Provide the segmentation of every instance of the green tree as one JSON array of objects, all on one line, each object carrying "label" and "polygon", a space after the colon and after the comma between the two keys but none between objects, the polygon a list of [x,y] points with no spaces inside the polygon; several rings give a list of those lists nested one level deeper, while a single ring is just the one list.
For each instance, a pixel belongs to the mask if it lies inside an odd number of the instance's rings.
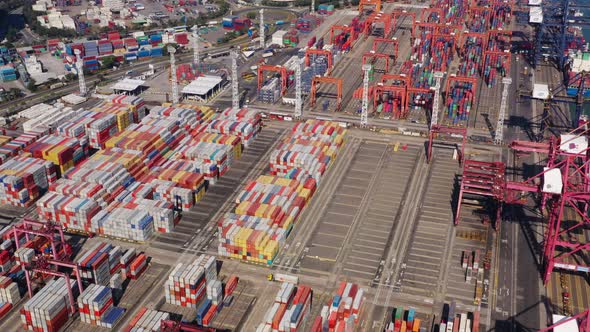
[{"label": "green tree", "polygon": [[6,40],[11,43],[15,42],[17,38],[17,30],[12,26],[10,26],[5,36]]},{"label": "green tree", "polygon": [[246,14],[247,18],[248,18],[252,20],[256,19],[257,15],[255,12],[249,12]]},{"label": "green tree", "polygon": [[108,55],[110,56],[106,56],[100,59],[101,63],[101,68],[106,69],[110,69],[114,66],[116,61],[116,57],[112,55]]},{"label": "green tree", "polygon": [[32,92],[36,92],[38,89],[37,84],[36,86],[36,81],[32,78],[30,78],[29,81],[26,86],[28,90]]}]

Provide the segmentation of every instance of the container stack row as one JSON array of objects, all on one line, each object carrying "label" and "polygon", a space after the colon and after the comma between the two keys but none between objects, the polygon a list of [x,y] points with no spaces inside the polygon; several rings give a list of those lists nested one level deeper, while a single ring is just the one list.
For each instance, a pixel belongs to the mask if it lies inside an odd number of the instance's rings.
[{"label": "container stack row", "polygon": [[[70,303],[70,299],[68,293],[68,285],[65,278],[51,279],[41,290],[25,303],[20,313],[22,328],[29,331],[57,332],[62,328],[69,318],[69,307],[77,305],[74,303]],[[69,279],[69,286],[75,298],[79,292],[77,284],[74,279]]]},{"label": "container stack row", "polygon": [[278,78],[274,77],[264,84],[261,88],[259,92],[258,98],[260,102],[273,104],[278,102],[281,96],[281,87]]},{"label": "container stack row", "polygon": [[299,181],[304,181],[308,177],[313,179],[318,185],[325,171],[336,157],[338,151],[344,142],[344,130],[340,127],[309,124],[297,124],[293,129],[292,135],[284,139],[271,154],[270,159],[270,166],[271,174],[278,175],[291,179],[295,179]]},{"label": "container stack row", "polygon": [[17,304],[21,300],[21,296],[18,284],[12,280],[12,278],[5,276],[0,276],[0,318],[1,318],[12,309],[13,305]]},{"label": "container stack row", "polygon": [[63,174],[68,170],[87,158],[88,154],[88,140],[85,138],[80,139],[56,135],[48,135],[41,138],[24,149],[24,151],[30,153],[33,158],[42,159],[52,162],[56,166],[59,171],[59,174]]},{"label": "container stack row", "polygon": [[[215,300],[218,304],[217,297],[212,296],[222,295],[221,290],[221,283],[217,279],[217,264],[214,256],[205,255],[201,255],[192,263],[187,265],[181,263],[177,264],[170,274],[165,284],[165,295],[166,303],[192,308],[197,308],[198,303],[206,296],[210,301]],[[218,284],[219,290],[217,289]]]},{"label": "container stack row", "polygon": [[310,312],[312,303],[313,293],[312,289],[308,286],[302,285],[297,286],[291,283],[283,282],[278,292],[272,305],[267,311],[264,317],[264,321],[258,325],[256,332],[278,331],[281,332],[292,332],[303,331],[303,326]]},{"label": "container stack row", "polygon": [[169,320],[170,318],[170,314],[166,312],[162,312],[155,310],[149,309],[142,307],[127,326],[122,331],[127,332],[144,331],[153,332],[160,331],[162,321]]},{"label": "container stack row", "polygon": [[421,328],[421,320],[415,317],[416,315],[415,309],[411,308],[405,312],[403,307],[398,307],[393,309],[391,317],[391,321],[389,321],[386,327],[386,332],[398,332],[402,331],[415,332],[426,332],[427,328],[423,326]]},{"label": "container stack row", "polygon": [[[271,264],[278,253],[279,244],[285,241],[297,220],[298,216],[314,193],[320,177],[336,156],[338,148],[342,146],[345,130],[333,122],[309,120],[307,122],[295,125],[290,135],[271,157],[271,170],[276,175],[263,175],[248,183],[236,198],[235,213],[226,213],[218,223],[219,244],[218,251],[220,255],[257,263]],[[304,157],[296,162],[284,155],[299,152],[287,150],[291,147],[303,149],[303,145],[313,146],[314,142],[326,142],[324,153],[330,154],[327,159],[319,150],[309,149],[309,157]],[[294,147],[290,143],[302,143]]]},{"label": "container stack row", "polygon": [[123,316],[125,309],[113,306],[113,301],[112,290],[108,287],[92,284],[90,284],[78,298],[77,301],[81,321],[89,325],[112,329]]},{"label": "container stack row", "polygon": [[34,203],[37,199],[47,191],[51,180],[56,178],[55,169],[54,165],[50,162],[39,159],[20,156],[9,160],[0,166],[0,203],[5,204],[22,207],[27,207]]},{"label": "container stack row", "polygon": [[343,331],[354,330],[359,320],[359,313],[361,312],[365,298],[365,290],[361,288],[356,284],[348,282],[342,282],[339,286],[337,293],[333,297],[330,303],[323,306],[320,314],[321,320],[316,319],[321,325],[321,329],[316,328],[314,331],[330,331],[339,332]]}]

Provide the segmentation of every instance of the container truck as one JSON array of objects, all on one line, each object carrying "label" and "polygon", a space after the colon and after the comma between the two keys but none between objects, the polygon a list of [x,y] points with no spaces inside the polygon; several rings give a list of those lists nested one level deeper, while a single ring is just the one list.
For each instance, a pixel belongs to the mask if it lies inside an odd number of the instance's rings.
[{"label": "container truck", "polygon": [[269,274],[266,278],[270,281],[287,282],[292,284],[297,285],[299,280],[297,276],[290,275],[278,273],[274,274]]}]

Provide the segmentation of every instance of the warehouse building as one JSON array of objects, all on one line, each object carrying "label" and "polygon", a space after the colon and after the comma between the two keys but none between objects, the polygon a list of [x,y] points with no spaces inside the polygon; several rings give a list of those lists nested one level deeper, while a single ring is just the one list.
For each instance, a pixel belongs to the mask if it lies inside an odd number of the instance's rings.
[{"label": "warehouse building", "polygon": [[221,91],[224,85],[227,81],[220,76],[210,75],[205,75],[199,77],[186,86],[182,90],[182,94],[184,98],[194,100],[203,101],[207,101]]},{"label": "warehouse building", "polygon": [[124,78],[113,85],[112,88],[115,94],[134,95],[138,95],[147,89],[145,85],[145,81],[138,79]]}]

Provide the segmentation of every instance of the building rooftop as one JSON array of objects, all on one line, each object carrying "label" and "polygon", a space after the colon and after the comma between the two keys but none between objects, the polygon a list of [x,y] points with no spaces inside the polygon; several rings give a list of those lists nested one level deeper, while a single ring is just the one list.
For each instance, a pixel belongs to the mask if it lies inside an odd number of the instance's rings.
[{"label": "building rooftop", "polygon": [[196,79],[182,89],[182,94],[189,94],[204,95],[214,88],[222,82],[222,78],[218,76],[208,75],[204,75],[206,76],[201,76]]}]

